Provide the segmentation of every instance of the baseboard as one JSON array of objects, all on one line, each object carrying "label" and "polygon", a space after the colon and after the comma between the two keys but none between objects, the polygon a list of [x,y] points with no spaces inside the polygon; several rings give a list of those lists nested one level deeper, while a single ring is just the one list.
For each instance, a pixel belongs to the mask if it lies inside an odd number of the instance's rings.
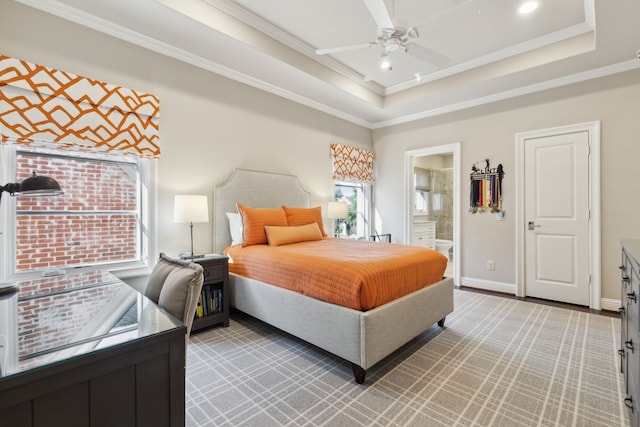
[{"label": "baseboard", "polygon": [[464,286],[479,289],[496,292],[505,293],[513,295],[517,294],[516,293],[516,285],[511,283],[498,282],[471,278],[467,277],[462,277],[460,281],[461,286]]},{"label": "baseboard", "polygon": [[[484,290],[488,291],[504,293],[512,295],[516,295],[516,286],[515,284],[477,279],[466,277],[461,277],[461,286]],[[614,312],[618,312],[621,305],[620,300],[608,298],[601,298],[601,310]]]},{"label": "baseboard", "polygon": [[605,298],[601,298],[601,309],[609,311],[618,312],[621,305],[621,301],[616,299]]}]

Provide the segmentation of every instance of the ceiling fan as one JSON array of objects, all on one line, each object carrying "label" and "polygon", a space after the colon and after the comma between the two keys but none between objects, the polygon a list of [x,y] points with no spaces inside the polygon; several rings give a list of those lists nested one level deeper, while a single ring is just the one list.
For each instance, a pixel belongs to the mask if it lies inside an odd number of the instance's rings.
[{"label": "ceiling fan", "polygon": [[[417,44],[412,41],[419,38],[419,33],[415,26],[408,26],[405,21],[391,18],[383,0],[363,0],[370,13],[378,26],[376,41],[339,47],[317,49],[316,54],[321,55],[330,54],[364,48],[372,48],[376,47],[381,48],[381,58],[385,58],[392,52],[400,50],[415,57],[438,67],[442,67],[448,63],[450,59],[446,56],[429,48]],[[421,24],[467,4],[474,0],[468,0],[435,16],[430,17],[426,20],[421,22]]]}]

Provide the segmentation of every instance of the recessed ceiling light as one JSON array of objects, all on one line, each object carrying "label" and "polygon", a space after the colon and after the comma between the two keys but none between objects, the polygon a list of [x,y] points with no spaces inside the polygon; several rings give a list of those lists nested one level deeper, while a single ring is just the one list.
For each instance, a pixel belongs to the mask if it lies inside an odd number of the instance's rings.
[{"label": "recessed ceiling light", "polygon": [[532,12],[537,9],[539,5],[539,1],[527,1],[523,3],[522,3],[518,10],[519,14],[527,14]]}]

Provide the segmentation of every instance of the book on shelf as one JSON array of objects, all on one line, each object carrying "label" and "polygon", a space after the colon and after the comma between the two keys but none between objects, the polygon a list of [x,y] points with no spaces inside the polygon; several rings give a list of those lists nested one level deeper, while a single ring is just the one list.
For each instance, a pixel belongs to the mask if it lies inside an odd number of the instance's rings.
[{"label": "book on shelf", "polygon": [[199,298],[195,317],[197,318],[206,316],[210,314],[218,313],[222,311],[222,289],[218,287],[210,285],[205,285],[202,290]]},{"label": "book on shelf", "polygon": [[199,298],[197,305],[196,313],[196,317],[201,317],[203,316],[203,312],[202,305],[200,300]]}]

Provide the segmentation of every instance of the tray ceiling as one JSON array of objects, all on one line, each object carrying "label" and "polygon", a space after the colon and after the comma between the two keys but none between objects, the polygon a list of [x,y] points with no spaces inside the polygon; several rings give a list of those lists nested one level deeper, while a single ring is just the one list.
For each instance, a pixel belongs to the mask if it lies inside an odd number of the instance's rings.
[{"label": "tray ceiling", "polygon": [[[640,2],[624,1],[612,8],[607,0],[538,0],[539,8],[524,16],[517,11],[523,1],[507,0],[138,0],[16,0],[23,3],[142,46],[370,128],[378,128],[629,70],[640,67],[636,53],[640,47],[640,28],[634,18],[640,15]],[[387,44],[380,46],[379,33],[380,14],[388,14],[396,28],[413,30],[404,40],[412,45],[408,52]],[[319,55],[315,50],[354,46],[360,47]],[[381,71],[380,62],[386,51],[392,67],[389,71]],[[374,8],[383,6],[384,10],[377,15]]]}]

